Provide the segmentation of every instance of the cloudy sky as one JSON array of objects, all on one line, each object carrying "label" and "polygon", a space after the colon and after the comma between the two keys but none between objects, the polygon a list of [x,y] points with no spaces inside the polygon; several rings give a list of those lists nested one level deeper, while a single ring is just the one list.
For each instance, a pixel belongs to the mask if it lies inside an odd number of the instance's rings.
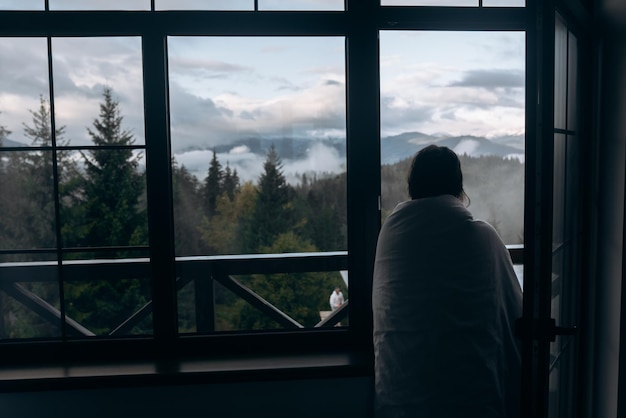
[{"label": "cloudy sky", "polygon": [[[345,169],[345,158],[321,141],[325,138],[345,139],[345,40],[340,37],[238,37],[214,37],[210,38],[170,37],[168,41],[172,146],[177,162],[203,178],[214,147],[247,138],[311,138],[321,140],[308,149],[308,160],[283,161],[288,176],[305,171],[337,171]],[[423,32],[389,31],[381,33],[381,119],[383,136],[415,131],[427,133],[467,134],[491,137],[524,133],[524,34],[519,32]],[[64,139],[72,145],[91,144],[87,130],[97,116],[103,88],[111,86],[124,118],[124,127],[134,133],[136,144],[145,144],[140,38],[52,38],[56,125],[65,127]],[[47,44],[44,38],[0,38],[0,124],[11,130],[10,139],[25,143],[23,124],[32,120],[29,110],[37,110],[41,96],[48,100]],[[248,148],[234,145],[219,155],[221,161],[237,168],[243,179],[255,179],[260,172],[263,158],[252,154]]]},{"label": "cloudy sky", "polygon": [[499,136],[524,134],[525,35],[521,32],[485,32],[385,31],[380,34],[381,56],[381,119],[383,136],[394,135],[415,130],[429,134],[447,133],[453,135],[473,135],[491,138]]}]

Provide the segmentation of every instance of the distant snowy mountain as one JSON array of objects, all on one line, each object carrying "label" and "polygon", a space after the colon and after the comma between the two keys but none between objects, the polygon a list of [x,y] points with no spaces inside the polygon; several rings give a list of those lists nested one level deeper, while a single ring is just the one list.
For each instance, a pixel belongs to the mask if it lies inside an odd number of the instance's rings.
[{"label": "distant snowy mountain", "polygon": [[483,137],[469,136],[446,136],[441,134],[433,135],[429,135],[418,132],[410,132],[398,135],[385,137],[381,138],[381,159],[383,164],[392,164],[398,161],[408,158],[426,146],[432,144],[443,146],[450,148],[460,155],[466,154],[470,156],[475,156],[494,155],[502,157],[514,157],[523,159],[523,148],[524,139],[523,135],[519,136],[511,136],[500,139],[501,138],[488,139]]}]

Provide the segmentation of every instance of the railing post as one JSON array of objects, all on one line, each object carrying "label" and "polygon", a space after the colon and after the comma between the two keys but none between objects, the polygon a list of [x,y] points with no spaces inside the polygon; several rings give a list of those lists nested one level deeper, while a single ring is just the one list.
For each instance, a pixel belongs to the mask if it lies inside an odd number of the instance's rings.
[{"label": "railing post", "polygon": [[203,277],[197,276],[193,279],[195,298],[195,305],[196,327],[197,332],[211,332],[215,330],[214,288],[214,282],[211,275]]}]

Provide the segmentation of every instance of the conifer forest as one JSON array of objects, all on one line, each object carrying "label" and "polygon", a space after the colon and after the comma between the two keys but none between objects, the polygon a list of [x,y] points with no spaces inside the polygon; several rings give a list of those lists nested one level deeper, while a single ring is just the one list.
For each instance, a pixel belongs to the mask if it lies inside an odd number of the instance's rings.
[{"label": "conifer forest", "polygon": [[[63,126],[51,126],[50,104],[42,97],[39,108],[29,111],[33,119],[23,123],[24,136],[30,140],[29,149],[14,149],[2,144],[12,133],[3,126],[0,112],[0,248],[0,263],[55,262],[60,256],[65,260],[121,259],[149,257],[149,235],[143,148],[136,146],[133,134],[124,128],[122,111],[111,89],[106,87],[102,93],[99,113],[87,129],[92,146],[70,147]],[[236,168],[220,160],[214,150],[205,178],[198,178],[172,157],[172,189],[176,257],[343,251],[347,250],[347,173],[301,173],[297,184],[287,183],[280,156],[273,145],[267,151],[261,174],[254,181],[241,181]],[[122,278],[83,280],[27,280],[18,284],[60,310],[62,303],[65,315],[99,336],[104,336],[151,300],[150,277]],[[470,210],[478,217],[490,222],[508,244],[523,243],[523,164],[517,160],[491,156],[473,157],[461,156],[466,188],[471,200]],[[320,311],[329,310],[328,297],[335,286],[340,286],[347,300],[349,291],[338,272],[312,272],[308,273],[237,276],[237,280],[306,327],[313,327],[320,319]],[[218,283],[214,283],[215,331],[276,329],[280,326]],[[59,326],[46,321],[9,295],[0,290],[1,338],[53,338],[59,335]],[[409,155],[404,161],[382,166],[382,221],[389,214],[395,204],[406,199],[406,177],[410,159]],[[186,285],[178,291],[179,332],[196,332],[194,286]],[[153,332],[150,315],[129,332],[135,335],[149,335]]]}]

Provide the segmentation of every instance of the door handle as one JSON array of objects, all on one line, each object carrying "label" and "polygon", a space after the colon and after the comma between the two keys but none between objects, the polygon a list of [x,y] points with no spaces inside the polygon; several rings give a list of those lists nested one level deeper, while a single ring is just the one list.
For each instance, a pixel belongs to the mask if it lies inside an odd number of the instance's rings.
[{"label": "door handle", "polygon": [[577,326],[568,327],[556,326],[556,321],[554,318],[544,319],[537,319],[528,321],[523,318],[519,318],[515,323],[516,333],[517,337],[524,338],[530,336],[536,340],[547,340],[551,342],[555,341],[557,336],[562,335],[576,335],[578,331]]},{"label": "door handle", "polygon": [[[573,335],[577,334],[578,329],[576,326],[568,327],[555,326],[553,333],[555,338],[558,335]],[[554,339],[550,340],[554,342]]]}]

